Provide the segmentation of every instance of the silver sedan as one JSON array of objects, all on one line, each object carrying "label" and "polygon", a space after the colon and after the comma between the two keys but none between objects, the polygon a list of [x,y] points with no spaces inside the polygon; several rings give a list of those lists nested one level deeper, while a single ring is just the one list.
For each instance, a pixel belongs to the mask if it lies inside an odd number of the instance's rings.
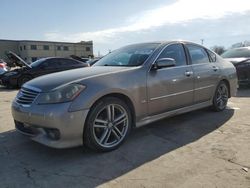
[{"label": "silver sedan", "polygon": [[39,77],[23,85],[12,104],[12,113],[15,123],[16,129],[23,134],[28,135],[31,139],[48,146],[58,148],[64,148],[85,145],[95,150],[104,151],[109,151],[117,148],[124,142],[132,128],[141,126],[171,116],[210,106],[215,111],[223,111],[226,107],[228,99],[236,93],[237,85],[237,78],[234,66],[213,52],[200,45],[184,41],[171,41],[167,42],[155,42],[130,45],[114,51],[101,59],[92,67],[61,72]]}]

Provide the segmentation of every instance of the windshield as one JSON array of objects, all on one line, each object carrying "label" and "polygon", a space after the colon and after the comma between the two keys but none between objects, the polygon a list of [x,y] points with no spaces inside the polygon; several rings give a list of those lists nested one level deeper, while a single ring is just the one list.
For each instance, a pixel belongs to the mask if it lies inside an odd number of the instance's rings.
[{"label": "windshield", "polygon": [[225,52],[221,55],[223,58],[237,58],[246,57],[250,57],[250,48],[238,48],[236,49],[231,49]]},{"label": "windshield", "polygon": [[145,61],[153,52],[159,45],[159,43],[149,43],[145,44],[139,44],[127,46],[114,51],[111,53],[107,55],[94,64],[93,66],[138,66],[142,65]]},{"label": "windshield", "polygon": [[30,64],[30,66],[34,68],[35,67],[39,66],[45,59],[43,58],[38,60],[37,60]]}]

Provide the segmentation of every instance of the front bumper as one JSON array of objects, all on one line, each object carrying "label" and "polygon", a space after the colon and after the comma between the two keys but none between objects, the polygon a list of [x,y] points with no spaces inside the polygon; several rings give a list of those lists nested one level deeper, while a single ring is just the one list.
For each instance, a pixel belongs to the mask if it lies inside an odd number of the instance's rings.
[{"label": "front bumper", "polygon": [[0,78],[0,85],[7,86],[11,86],[16,87],[17,85],[17,79],[12,79],[8,77],[2,76]]},{"label": "front bumper", "polygon": [[26,107],[19,104],[13,101],[12,106],[12,115],[14,119],[17,130],[23,134],[29,136],[33,140],[40,143],[50,147],[57,148],[67,148],[82,145],[83,143],[83,130],[85,122],[89,109],[72,112],[68,112],[71,103],[66,103],[46,105],[33,105]]},{"label": "front bumper", "polygon": [[237,66],[236,64],[236,66],[238,81],[239,85],[249,85],[250,83],[250,64],[246,64],[246,65],[242,67],[242,64],[241,64]]}]

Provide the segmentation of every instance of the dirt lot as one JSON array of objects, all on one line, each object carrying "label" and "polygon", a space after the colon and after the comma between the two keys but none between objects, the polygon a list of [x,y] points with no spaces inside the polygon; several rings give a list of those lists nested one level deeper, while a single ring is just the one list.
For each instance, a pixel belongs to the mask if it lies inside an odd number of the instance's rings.
[{"label": "dirt lot", "polygon": [[250,89],[242,89],[238,91],[238,95],[230,100],[228,107],[224,112],[216,113],[212,112],[207,109],[200,110],[160,121],[138,129],[134,130],[127,141],[122,147],[115,151],[107,153],[96,153],[78,148],[59,150],[48,148],[34,142],[23,136],[18,134],[14,129],[14,124],[11,115],[10,108],[11,102],[18,91],[12,90],[5,90],[0,87],[0,187],[94,187],[98,186],[103,187],[220,187],[230,187],[234,188],[239,187],[250,187]]}]

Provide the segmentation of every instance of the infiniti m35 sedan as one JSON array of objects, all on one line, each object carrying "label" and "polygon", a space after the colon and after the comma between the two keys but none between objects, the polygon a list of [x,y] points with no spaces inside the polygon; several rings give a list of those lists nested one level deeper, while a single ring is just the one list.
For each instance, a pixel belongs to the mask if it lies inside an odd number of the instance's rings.
[{"label": "infiniti m35 sedan", "polygon": [[213,52],[200,45],[184,41],[168,41],[136,44],[127,46],[112,52],[101,59],[91,67],[77,69],[38,77],[24,84],[17,95],[12,104],[12,113],[15,123],[16,129],[23,134],[28,136],[33,140],[48,146],[56,148],[64,148],[83,145],[98,151],[109,151],[117,148],[125,141],[133,127],[138,127],[158,120],[167,117],[210,106],[215,111],[223,111],[226,107],[228,98],[235,95],[237,87],[237,80],[236,71],[233,65]]}]

